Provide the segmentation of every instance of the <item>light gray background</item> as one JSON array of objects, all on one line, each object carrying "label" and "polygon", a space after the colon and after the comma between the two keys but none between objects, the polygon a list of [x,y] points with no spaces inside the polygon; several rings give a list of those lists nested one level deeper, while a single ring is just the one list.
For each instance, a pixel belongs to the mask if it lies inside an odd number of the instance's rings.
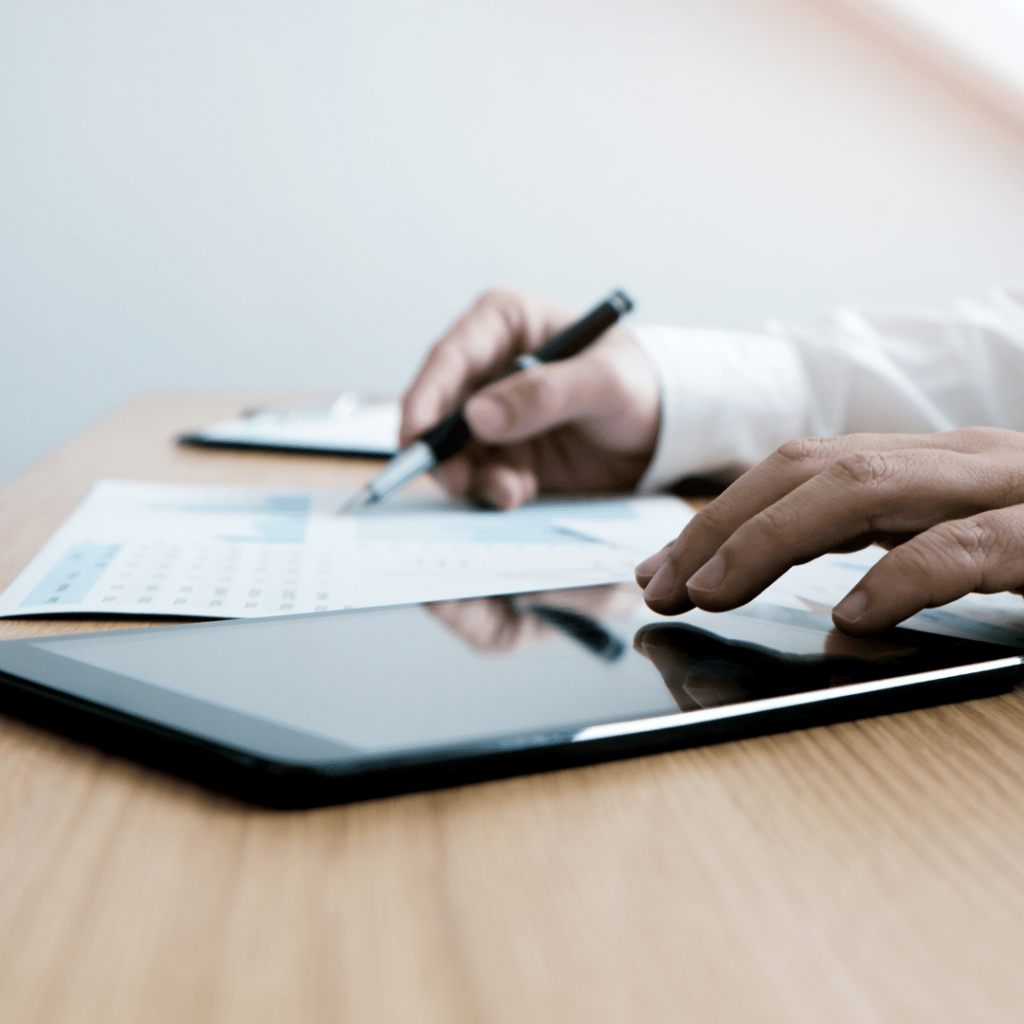
[{"label": "light gray background", "polygon": [[491,282],[517,283],[584,307],[617,284],[636,295],[643,320],[744,327],[769,314],[804,319],[841,300],[934,303],[1024,274],[1024,134],[817,0],[265,0],[5,0],[0,6],[0,480],[125,397],[146,389],[270,385],[400,390],[426,347],[460,308]]}]

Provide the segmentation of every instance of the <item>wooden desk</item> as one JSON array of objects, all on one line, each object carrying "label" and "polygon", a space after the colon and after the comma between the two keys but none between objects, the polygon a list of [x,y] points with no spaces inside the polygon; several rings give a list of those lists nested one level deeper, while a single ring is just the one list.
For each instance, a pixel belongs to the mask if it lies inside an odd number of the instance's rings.
[{"label": "wooden desk", "polygon": [[[0,719],[0,1019],[7,1024],[203,1024],[207,1022],[527,1022],[852,1022],[1010,1022],[1024,1017],[1024,697],[1018,694],[961,705],[587,768],[309,812],[281,813],[250,808],[12,720]],[[198,482],[348,485],[365,479],[371,464],[178,449],[171,440],[178,431],[238,410],[237,396],[147,397],[109,418],[0,492],[0,586],[9,582],[100,476]],[[0,622],[2,637],[121,627],[123,621]]]}]

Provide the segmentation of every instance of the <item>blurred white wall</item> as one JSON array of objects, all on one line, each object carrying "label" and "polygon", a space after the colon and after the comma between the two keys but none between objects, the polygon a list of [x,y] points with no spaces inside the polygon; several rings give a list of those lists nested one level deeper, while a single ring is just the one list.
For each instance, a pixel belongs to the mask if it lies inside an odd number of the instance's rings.
[{"label": "blurred white wall", "polygon": [[6,0],[0,7],[0,480],[115,403],[141,389],[265,385],[400,389],[428,343],[477,292],[494,281],[521,284],[583,306],[618,284],[635,294],[642,320],[740,327],[772,314],[803,319],[840,300],[934,303],[1024,274],[1024,135],[814,0],[364,0],[64,0]]}]

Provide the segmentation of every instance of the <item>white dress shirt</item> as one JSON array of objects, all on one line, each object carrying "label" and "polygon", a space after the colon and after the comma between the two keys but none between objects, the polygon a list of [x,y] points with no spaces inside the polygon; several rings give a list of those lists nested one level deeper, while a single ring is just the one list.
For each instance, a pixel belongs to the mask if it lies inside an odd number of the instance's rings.
[{"label": "white dress shirt", "polygon": [[689,475],[738,471],[757,463],[789,439],[802,436],[831,436],[859,432],[919,433],[985,425],[1024,430],[1024,287],[996,289],[984,300],[961,301],[942,311],[839,309],[808,327],[772,321],[757,333],[638,326],[631,331],[656,366],[661,384],[661,424],[655,455],[641,483],[641,490],[652,490]]}]

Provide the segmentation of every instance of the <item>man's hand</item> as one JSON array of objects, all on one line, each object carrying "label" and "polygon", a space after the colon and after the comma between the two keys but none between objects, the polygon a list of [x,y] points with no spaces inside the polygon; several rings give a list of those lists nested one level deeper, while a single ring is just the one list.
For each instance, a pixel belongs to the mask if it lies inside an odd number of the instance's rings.
[{"label": "man's hand", "polygon": [[1024,589],[1024,433],[990,428],[972,428],[930,435],[863,435],[791,441],[742,477],[688,523],[678,539],[637,567],[637,577],[651,609],[669,615],[697,606],[710,611],[724,611],[748,602],[791,567],[832,550],[855,550],[875,541],[890,549],[833,611],[833,621],[843,631],[860,634],[887,628],[925,608],[940,606],[972,592],[991,593]]},{"label": "man's hand", "polygon": [[653,453],[659,424],[660,402],[656,372],[640,347],[623,331],[615,327],[583,352],[571,358],[515,374],[505,380],[485,386],[511,367],[517,356],[533,350],[576,319],[571,312],[539,298],[513,291],[487,292],[433,348],[404,397],[400,438],[404,447],[473,395],[464,411],[476,442],[444,462],[437,470],[443,484],[454,497],[473,496],[503,510],[519,506],[541,492],[630,490],[639,480]]}]

